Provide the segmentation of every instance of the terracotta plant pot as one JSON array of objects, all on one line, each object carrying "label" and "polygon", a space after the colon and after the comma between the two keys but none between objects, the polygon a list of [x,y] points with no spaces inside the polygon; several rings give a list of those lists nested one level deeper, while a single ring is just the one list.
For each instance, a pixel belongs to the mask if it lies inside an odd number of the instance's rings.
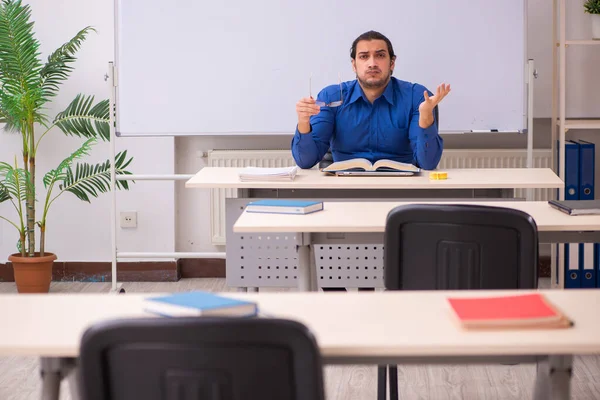
[{"label": "terracotta plant pot", "polygon": [[52,276],[52,271],[53,263],[57,258],[56,254],[46,252],[44,257],[40,257],[38,252],[35,257],[22,257],[20,253],[16,253],[9,256],[9,260],[13,266],[15,281],[17,285],[17,289],[19,293],[48,293]]}]

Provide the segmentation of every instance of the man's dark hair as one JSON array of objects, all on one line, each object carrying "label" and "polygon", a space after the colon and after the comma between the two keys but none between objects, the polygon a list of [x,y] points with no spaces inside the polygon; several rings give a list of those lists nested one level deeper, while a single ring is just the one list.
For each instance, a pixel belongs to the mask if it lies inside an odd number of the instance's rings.
[{"label": "man's dark hair", "polygon": [[388,38],[382,34],[376,31],[371,30],[362,34],[356,38],[352,44],[351,51],[351,58],[355,60],[356,54],[356,48],[359,41],[366,40],[368,41],[373,40],[382,40],[386,42],[388,48],[388,52],[392,61],[395,56],[392,44]]}]

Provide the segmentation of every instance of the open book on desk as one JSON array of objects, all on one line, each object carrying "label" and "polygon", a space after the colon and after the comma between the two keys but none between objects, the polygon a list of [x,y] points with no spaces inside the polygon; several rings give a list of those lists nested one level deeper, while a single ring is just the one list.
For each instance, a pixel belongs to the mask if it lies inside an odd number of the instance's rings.
[{"label": "open book on desk", "polygon": [[321,171],[335,174],[346,173],[357,173],[357,175],[364,175],[365,173],[369,175],[375,175],[379,174],[384,175],[388,174],[411,175],[420,172],[420,168],[408,163],[404,163],[386,159],[381,159],[372,164],[369,160],[362,158],[357,158],[353,159],[347,160],[332,163]]}]

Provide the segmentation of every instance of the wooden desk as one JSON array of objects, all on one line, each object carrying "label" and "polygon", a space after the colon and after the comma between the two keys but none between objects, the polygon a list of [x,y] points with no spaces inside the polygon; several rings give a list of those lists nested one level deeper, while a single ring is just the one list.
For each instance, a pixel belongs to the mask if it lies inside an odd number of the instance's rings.
[{"label": "wooden desk", "polygon": [[[295,232],[298,239],[298,287],[302,290],[317,290],[316,274],[314,262],[314,252],[311,243],[326,244],[357,243],[383,243],[383,236],[387,215],[396,206],[419,203],[454,204],[474,204],[512,208],[527,212],[536,221],[540,242],[545,243],[596,242],[600,241],[600,216],[569,216],[551,207],[545,202],[505,201],[472,201],[369,202],[324,202],[324,210],[306,215],[296,215],[253,213],[243,212],[233,226],[233,231],[239,233],[248,233]],[[339,234],[332,237],[328,234]]]},{"label": "wooden desk", "polygon": [[[232,287],[251,288],[270,286],[284,286],[291,287],[304,284],[298,281],[298,273],[283,274],[280,279],[272,274],[262,274],[258,267],[257,254],[261,253],[267,264],[262,263],[263,270],[291,269],[295,267],[277,261],[296,257],[295,247],[298,243],[291,239],[274,243],[268,253],[260,249],[270,244],[256,240],[256,235],[241,235],[234,230],[233,226],[245,204],[253,198],[302,198],[335,201],[349,200],[356,201],[430,199],[439,198],[452,199],[456,198],[469,199],[495,198],[514,199],[513,189],[561,188],[565,185],[552,170],[547,168],[531,168],[448,169],[448,180],[429,180],[429,171],[423,171],[420,176],[398,177],[339,177],[327,175],[316,169],[300,170],[293,181],[274,182],[264,181],[241,182],[237,174],[243,168],[225,167],[205,167],[186,183],[186,188],[210,188],[212,204],[211,229],[214,236],[227,237],[227,284]],[[354,287],[365,283],[365,279],[372,279],[371,270],[364,270],[347,279],[343,278],[338,284]],[[321,256],[346,259],[348,252],[334,247],[333,250]],[[377,248],[366,246],[363,256],[369,259],[381,259]],[[231,194],[230,189],[238,189],[238,194]],[[357,241],[356,245],[371,243]]]},{"label": "wooden desk", "polygon": [[[314,334],[325,363],[336,364],[475,363],[500,362],[514,356],[530,362],[538,357],[547,359],[548,363],[539,363],[536,395],[538,399],[568,398],[572,355],[600,354],[600,290],[559,291],[543,290],[551,302],[573,319],[575,327],[565,330],[544,330],[489,332],[471,332],[461,330],[452,318],[446,300],[448,295],[479,296],[518,292],[514,291],[415,291],[343,293],[226,293],[227,296],[254,300],[265,315],[296,320],[306,325]],[[37,356],[41,357],[44,371],[44,392],[49,398],[57,399],[60,380],[68,369],[76,366],[81,336],[87,327],[96,322],[107,319],[151,317],[141,309],[143,300],[151,293],[118,295],[90,294],[0,295],[0,309],[4,310],[3,327],[0,331],[0,354]],[[49,364],[61,365],[55,370],[45,369]]]},{"label": "wooden desk", "polygon": [[308,233],[323,232],[358,233],[384,232],[387,215],[394,207],[411,204],[468,204],[510,208],[526,212],[535,220],[539,233],[593,231],[600,231],[600,215],[576,216],[570,216],[552,208],[546,201],[476,201],[472,200],[458,201],[441,201],[369,202],[324,202],[324,210],[319,212],[305,215],[297,215],[254,213],[244,212],[233,226],[234,232],[293,232]]},{"label": "wooden desk", "polygon": [[397,177],[339,177],[327,175],[316,169],[300,170],[293,181],[263,181],[241,182],[237,173],[243,168],[225,167],[204,167],[196,175],[186,182],[185,188],[248,188],[252,189],[263,188],[292,189],[506,189],[529,188],[564,188],[564,183],[550,168],[501,168],[479,169],[447,169],[448,175],[448,180],[429,180],[429,171],[423,171],[419,176]]}]

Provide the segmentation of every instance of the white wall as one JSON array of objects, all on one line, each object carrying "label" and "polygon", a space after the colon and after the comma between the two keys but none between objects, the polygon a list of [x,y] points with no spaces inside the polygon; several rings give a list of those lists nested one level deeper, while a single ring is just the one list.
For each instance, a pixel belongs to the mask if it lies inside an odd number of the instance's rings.
[{"label": "white wall", "polygon": [[[224,251],[210,244],[209,191],[183,189],[183,183],[139,181],[129,193],[120,193],[118,197],[118,210],[138,210],[138,230],[119,230],[119,251]],[[51,115],[63,109],[79,91],[95,94],[102,98],[109,96],[103,78],[109,61],[113,59],[113,0],[31,0],[36,27],[44,57],[86,25],[94,25],[99,33],[90,36],[80,52],[76,70],[52,106]],[[89,205],[67,194],[54,207],[50,216],[47,249],[57,252],[62,260],[110,260],[109,195],[102,196]],[[136,157],[131,169],[137,174],[156,173],[194,173],[204,166],[204,160],[198,157],[198,152],[216,148],[289,148],[289,138],[221,138],[184,137],[180,138],[128,138],[118,139],[118,148],[126,148]],[[547,0],[528,0],[528,52],[530,58],[534,58],[540,77],[536,81],[534,118],[548,118],[551,112],[552,2]],[[600,79],[591,75],[600,63],[600,55],[595,48],[583,49],[569,48],[570,58],[567,66],[570,116],[592,113],[600,108]],[[38,171],[46,171],[54,166],[80,141],[66,137],[57,129],[45,142],[46,151],[40,152]],[[568,0],[569,38],[589,37],[591,29],[588,15],[582,12],[583,0]],[[15,249],[16,237],[8,224],[0,222],[0,263]],[[0,136],[0,160],[11,159],[18,150],[18,138],[2,132]],[[108,145],[100,144],[93,154],[95,162],[105,158],[108,153]],[[0,208],[0,216],[12,211],[4,203]],[[585,61],[582,65],[574,66],[577,60]],[[70,228],[66,224],[78,224]]]},{"label": "white wall", "polygon": [[[104,80],[109,61],[113,60],[113,0],[32,0],[27,2],[32,8],[32,18],[35,22],[34,30],[39,41],[42,60],[46,60],[49,53],[71,38],[81,29],[89,25],[94,26],[98,32],[90,35],[79,52],[74,72],[48,110],[51,119],[66,107],[79,92],[95,95],[97,100],[109,97],[107,84]],[[46,250],[56,253],[62,261],[89,261],[110,260],[110,194],[103,194],[89,204],[81,201],[69,193],[65,193],[51,208],[48,219]],[[141,182],[134,184],[130,192],[119,192],[117,202],[119,210],[138,210],[138,230],[118,230],[118,246],[121,251],[174,251],[174,184],[170,182]],[[174,138],[159,138],[140,140],[128,138],[117,140],[117,151],[125,149],[135,158],[130,168],[135,174],[174,173]],[[37,159],[38,195],[38,209],[45,195],[41,181],[43,174],[54,167],[81,143],[81,139],[65,136],[59,129],[55,129],[43,139]],[[0,262],[5,262],[9,254],[16,251],[17,231],[4,221],[0,221]],[[0,160],[11,161],[20,151],[19,136],[0,132]],[[95,148],[88,162],[99,162],[107,159],[109,152],[108,144],[100,143]],[[12,217],[16,214],[7,202],[0,205],[0,215]]]},{"label": "white wall", "polygon": [[[554,0],[528,0],[528,57],[534,59],[536,68],[539,74],[534,84],[534,118],[550,118],[552,114],[552,88],[553,76],[552,55],[553,47],[557,41],[553,37],[553,7]],[[600,55],[599,46],[570,46],[566,48],[567,95],[566,99],[567,117],[598,117],[600,113],[600,79],[598,75],[598,67],[600,63]],[[590,39],[592,30],[591,23],[591,15],[584,13],[583,5],[586,0],[566,0],[566,40]]]}]

